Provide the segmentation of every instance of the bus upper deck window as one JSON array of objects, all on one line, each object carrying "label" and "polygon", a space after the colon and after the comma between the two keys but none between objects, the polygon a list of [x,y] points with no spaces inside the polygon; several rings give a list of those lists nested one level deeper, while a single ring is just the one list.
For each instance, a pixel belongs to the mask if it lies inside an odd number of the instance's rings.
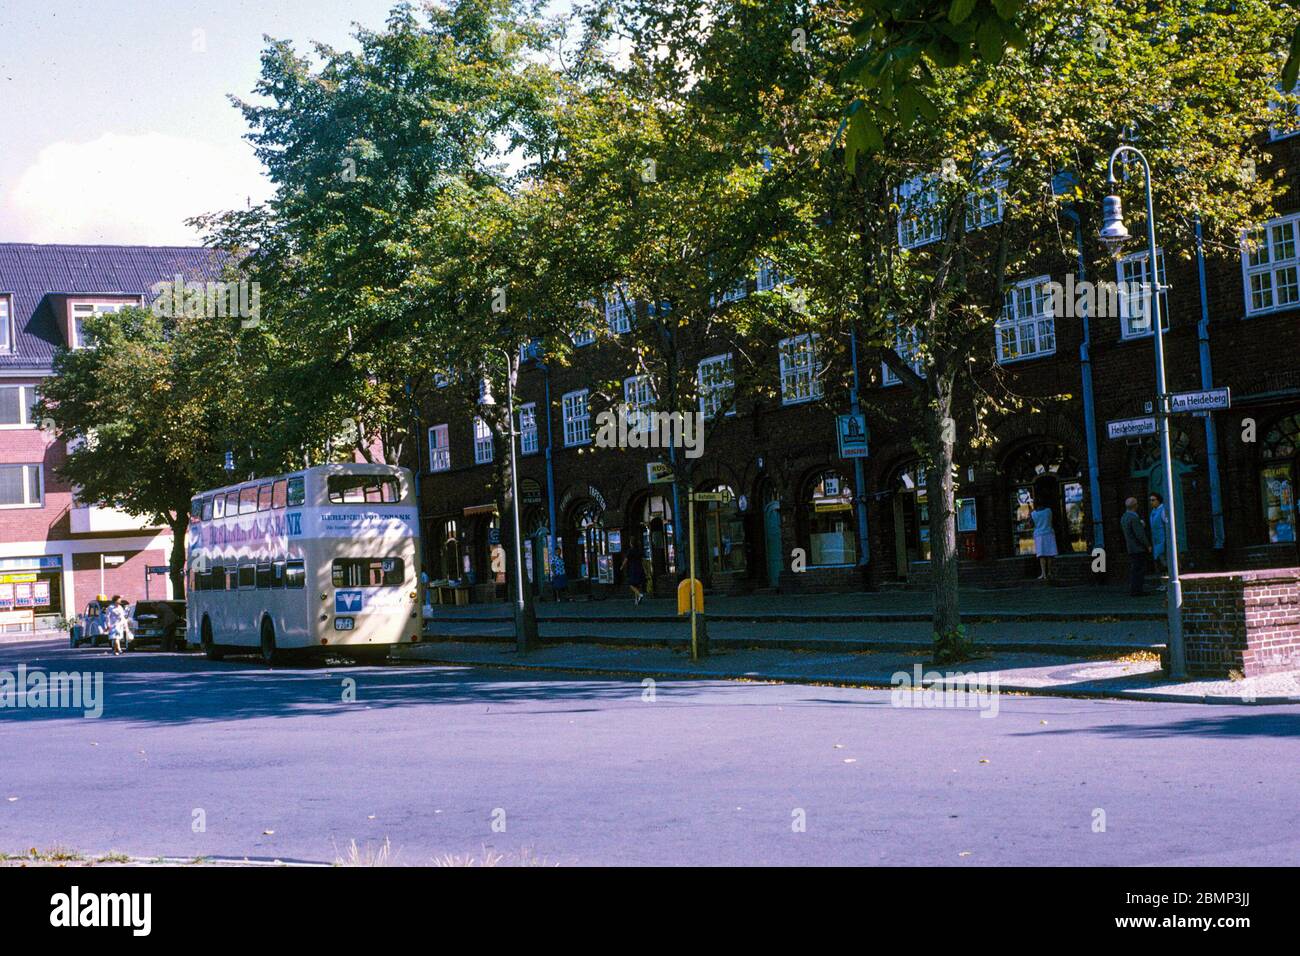
[{"label": "bus upper deck window", "polygon": [[285,507],[287,498],[286,493],[287,483],[285,479],[279,479],[274,482],[272,497],[272,509],[281,509]]},{"label": "bus upper deck window", "polygon": [[285,566],[285,586],[290,589],[302,589],[305,585],[305,563],[301,560],[289,560]]},{"label": "bus upper deck window", "polygon": [[202,516],[203,499],[198,497],[191,500],[190,513],[191,520],[201,520]]},{"label": "bus upper deck window", "polygon": [[327,478],[328,499],[334,503],[394,503],[399,500],[397,481],[392,475],[332,475]]},{"label": "bus upper deck window", "polygon": [[257,508],[258,512],[271,510],[272,484],[268,483],[258,487],[258,499]]},{"label": "bus upper deck window", "polygon": [[289,507],[301,506],[304,502],[305,498],[304,478],[300,477],[288,478],[287,495],[287,503]]},{"label": "bus upper deck window", "polygon": [[240,513],[239,496],[239,492],[237,491],[231,491],[226,494],[226,503],[225,510],[227,516],[233,516]]},{"label": "bus upper deck window", "polygon": [[240,503],[239,510],[240,515],[257,512],[258,503],[258,491],[257,486],[250,485],[240,489],[239,496]]},{"label": "bus upper deck window", "polygon": [[225,495],[218,495],[213,500],[213,518],[219,519],[225,516]]},{"label": "bus upper deck window", "polygon": [[210,497],[203,499],[202,510],[202,521],[210,521],[213,516],[213,499]]}]

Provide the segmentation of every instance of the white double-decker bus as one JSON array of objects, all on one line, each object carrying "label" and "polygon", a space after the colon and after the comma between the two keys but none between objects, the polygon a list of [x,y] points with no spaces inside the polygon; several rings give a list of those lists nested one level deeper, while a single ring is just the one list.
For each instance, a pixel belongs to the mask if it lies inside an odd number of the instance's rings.
[{"label": "white double-decker bus", "polygon": [[187,641],[201,646],[212,661],[238,649],[257,649],[269,663],[292,651],[330,652],[359,657],[383,657],[398,642],[418,642],[420,636],[418,520],[411,474],[407,469],[377,464],[329,464],[215,489],[192,499],[188,551]]}]

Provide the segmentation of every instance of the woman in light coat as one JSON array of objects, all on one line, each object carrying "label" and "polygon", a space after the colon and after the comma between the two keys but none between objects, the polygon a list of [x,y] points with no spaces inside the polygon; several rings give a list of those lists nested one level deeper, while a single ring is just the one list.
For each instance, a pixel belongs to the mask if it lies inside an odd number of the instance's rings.
[{"label": "woman in light coat", "polygon": [[1051,562],[1058,552],[1054,530],[1052,509],[1044,505],[1040,507],[1036,501],[1030,515],[1033,525],[1033,536],[1034,548],[1040,564],[1040,577],[1036,580],[1045,581],[1050,580]]}]

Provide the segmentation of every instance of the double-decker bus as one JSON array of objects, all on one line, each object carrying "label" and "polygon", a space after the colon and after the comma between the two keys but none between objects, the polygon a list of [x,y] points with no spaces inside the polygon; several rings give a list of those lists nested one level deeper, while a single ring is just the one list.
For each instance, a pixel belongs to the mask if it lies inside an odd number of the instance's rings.
[{"label": "double-decker bus", "polygon": [[268,663],[291,651],[334,653],[357,657],[382,657],[398,642],[418,642],[420,636],[418,520],[411,472],[382,464],[326,464],[279,476],[241,482],[196,496],[191,503],[188,552],[187,642],[200,645],[211,661],[240,649],[257,649]]}]

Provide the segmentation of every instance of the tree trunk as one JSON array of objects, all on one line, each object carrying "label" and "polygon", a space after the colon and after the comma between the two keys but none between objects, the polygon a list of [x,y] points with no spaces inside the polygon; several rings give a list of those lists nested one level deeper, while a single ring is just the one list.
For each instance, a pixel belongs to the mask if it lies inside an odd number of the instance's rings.
[{"label": "tree trunk", "polygon": [[189,519],[188,510],[178,516],[169,516],[169,523],[173,536],[173,540],[169,563],[169,575],[174,599],[183,600],[186,594],[185,583],[185,567],[187,552],[186,544]]},{"label": "tree trunk", "polygon": [[953,472],[955,430],[950,423],[952,401],[951,390],[939,385],[927,414],[926,426],[930,457],[927,484],[934,607],[933,626],[937,636],[945,636],[953,632],[960,624],[958,585],[958,564]]}]

